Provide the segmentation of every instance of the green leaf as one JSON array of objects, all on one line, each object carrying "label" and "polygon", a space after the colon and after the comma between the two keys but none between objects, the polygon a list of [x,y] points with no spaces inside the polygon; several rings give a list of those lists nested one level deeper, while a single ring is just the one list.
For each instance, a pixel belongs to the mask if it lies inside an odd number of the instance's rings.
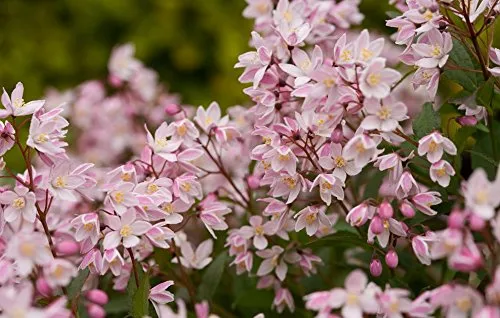
[{"label": "green leaf", "polygon": [[149,275],[143,272],[139,265],[137,269],[138,271],[139,280],[138,287],[135,281],[135,277],[132,272],[128,283],[127,290],[129,300],[130,308],[130,314],[135,318],[141,318],[145,316],[149,315],[149,299],[148,301],[150,287],[149,280]]},{"label": "green leaf", "polygon": [[203,275],[201,283],[198,289],[198,295],[200,299],[206,300],[210,300],[215,292],[217,288],[220,283],[222,276],[226,266],[226,262],[228,258],[228,254],[224,252],[219,254],[206,270]]},{"label": "green leaf", "polygon": [[[443,74],[445,77],[463,87],[463,89],[470,92],[474,92],[483,80],[481,74],[479,73],[462,70],[446,70]],[[472,58],[467,49],[460,41],[453,40],[453,48],[450,54],[449,60],[455,65],[453,66],[462,67],[468,69],[480,70],[474,58]]]},{"label": "green leaf", "polygon": [[461,157],[460,155],[464,150],[470,137],[476,132],[476,127],[470,126],[464,126],[466,127],[461,127],[454,136],[454,140],[453,140],[457,148],[457,154],[454,158],[454,163],[453,163],[455,171],[460,171],[461,161]]},{"label": "green leaf", "polygon": [[104,307],[105,310],[108,315],[113,314],[125,313],[128,311],[129,307],[128,299],[126,294],[122,293],[123,294],[117,294],[112,297],[110,295],[109,301]]},{"label": "green leaf", "polygon": [[493,100],[494,94],[495,94],[494,85],[494,78],[490,77],[482,86],[478,88],[476,95],[476,102],[480,105],[489,108]]},{"label": "green leaf", "polygon": [[426,103],[423,107],[422,111],[413,123],[413,129],[416,136],[420,138],[430,133],[434,130],[439,128],[441,123],[439,113],[435,112],[431,103]]},{"label": "green leaf", "polygon": [[68,286],[67,289],[67,296],[69,300],[73,299],[80,293],[87,278],[89,274],[89,270],[87,267],[86,269],[79,271],[78,275],[74,278]]}]

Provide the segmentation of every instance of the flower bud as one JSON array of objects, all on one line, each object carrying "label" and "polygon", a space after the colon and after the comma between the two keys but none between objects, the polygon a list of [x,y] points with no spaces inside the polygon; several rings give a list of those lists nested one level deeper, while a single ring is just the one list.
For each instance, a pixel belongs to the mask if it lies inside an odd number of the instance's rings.
[{"label": "flower bud", "polygon": [[476,117],[474,116],[462,116],[457,118],[456,117],[456,122],[463,126],[475,126],[477,123],[478,122]]},{"label": "flower bud", "polygon": [[87,312],[89,317],[92,318],[104,318],[106,315],[105,311],[101,306],[94,304],[91,304],[87,305]]},{"label": "flower bud", "polygon": [[108,77],[108,81],[111,86],[115,88],[117,88],[121,86],[122,84],[122,80],[118,77],[112,74],[111,73]]},{"label": "flower bud", "polygon": [[464,224],[464,218],[465,220],[464,214],[463,212],[457,209],[454,209],[450,214],[448,218],[448,226],[449,228],[458,229],[462,228]]},{"label": "flower bud", "polygon": [[36,281],[36,289],[41,295],[45,297],[49,297],[52,296],[53,291],[51,287],[48,284],[45,278],[43,277],[39,277]]},{"label": "flower bud", "polygon": [[109,300],[108,296],[104,291],[97,289],[92,289],[94,290],[89,290],[86,294],[86,298],[90,301],[96,304],[101,305],[105,305]]},{"label": "flower bud", "polygon": [[372,276],[377,277],[381,275],[382,273],[382,265],[379,259],[372,259],[371,263],[370,264],[370,272]]},{"label": "flower bud", "polygon": [[415,215],[415,211],[413,207],[407,202],[403,202],[400,206],[400,210],[403,215],[404,216],[408,218],[413,218]]},{"label": "flower bud", "polygon": [[395,250],[390,250],[385,256],[385,261],[386,263],[389,268],[396,268],[398,264],[398,260],[399,261],[397,253],[396,254]]},{"label": "flower bud", "polygon": [[55,248],[56,252],[60,255],[68,256],[69,255],[73,255],[78,253],[80,249],[80,245],[79,244],[75,242],[70,240],[65,240],[67,241],[62,241],[56,244]]},{"label": "flower bud", "polygon": [[338,128],[335,128],[332,133],[330,137],[333,143],[338,143],[342,142],[343,138],[344,138],[343,134],[342,129]]},{"label": "flower bud", "polygon": [[173,116],[180,112],[181,110],[179,106],[179,105],[172,103],[167,105],[166,105],[164,109],[165,113],[170,116]]},{"label": "flower bud", "polygon": [[259,188],[260,184],[260,178],[254,175],[251,175],[247,177],[247,183],[250,189],[254,190]]},{"label": "flower bud", "polygon": [[370,224],[370,230],[376,235],[383,233],[384,229],[384,227],[383,222],[381,218],[377,216],[375,216],[372,220]]},{"label": "flower bud", "polygon": [[472,231],[481,231],[486,225],[486,223],[484,219],[474,214],[471,214],[469,217],[469,225]]},{"label": "flower bud", "polygon": [[393,209],[390,203],[384,200],[379,206],[378,213],[380,217],[384,219],[388,219],[393,217]]}]

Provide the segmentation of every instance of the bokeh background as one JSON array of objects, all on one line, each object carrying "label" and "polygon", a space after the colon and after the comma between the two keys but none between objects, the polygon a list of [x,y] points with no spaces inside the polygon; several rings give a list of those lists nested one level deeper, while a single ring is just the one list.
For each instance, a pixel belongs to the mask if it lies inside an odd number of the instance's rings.
[{"label": "bokeh background", "polygon": [[[107,72],[107,61],[113,46],[130,41],[135,44],[138,58],[158,72],[161,80],[168,85],[170,91],[179,93],[184,103],[196,105],[206,105],[213,100],[218,100],[222,107],[244,103],[248,100],[242,92],[243,86],[237,80],[241,70],[233,68],[239,54],[248,50],[248,42],[253,21],[244,19],[241,14],[246,4],[244,0],[0,0],[0,85],[10,89],[19,81],[23,81],[26,88],[25,96],[28,100],[42,96],[47,87],[53,87],[60,90],[73,87],[85,80],[103,78]],[[383,26],[388,8],[387,0],[363,0],[360,8],[366,16],[363,26],[383,32],[392,32]]]}]

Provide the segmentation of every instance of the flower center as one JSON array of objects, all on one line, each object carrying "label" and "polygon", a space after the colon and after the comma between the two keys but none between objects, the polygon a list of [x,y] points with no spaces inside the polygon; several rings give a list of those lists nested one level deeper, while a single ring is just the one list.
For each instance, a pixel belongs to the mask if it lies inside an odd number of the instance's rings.
[{"label": "flower center", "polygon": [[434,141],[432,140],[429,145],[428,151],[431,152],[433,152],[437,150],[438,146],[438,144]]},{"label": "flower center", "polygon": [[467,297],[460,297],[456,302],[456,306],[463,312],[467,312],[471,309],[472,305],[472,304],[471,300]]},{"label": "flower center", "polygon": [[190,183],[185,182],[184,181],[181,185],[182,190],[185,192],[189,192],[191,189],[192,188]]},{"label": "flower center", "polygon": [[359,303],[359,299],[358,295],[357,295],[353,293],[348,293],[346,299],[346,304],[349,305],[357,305]]},{"label": "flower center", "polygon": [[284,183],[288,186],[289,189],[291,189],[295,188],[296,184],[296,180],[294,178],[290,177],[284,177],[283,179]]},{"label": "flower center", "polygon": [[328,88],[329,88],[333,87],[336,83],[336,81],[332,78],[327,78],[323,80],[323,84]]},{"label": "flower center", "polygon": [[263,235],[264,231],[264,229],[262,225],[259,225],[255,227],[255,234],[258,235]]},{"label": "flower center", "polygon": [[53,271],[53,273],[52,273],[55,278],[59,278],[60,279],[64,274],[64,268],[62,266],[58,265],[57,265]]},{"label": "flower center", "polygon": [[382,106],[378,112],[375,114],[380,118],[378,119],[384,120],[389,119],[391,116],[391,112],[390,108],[386,106]]},{"label": "flower center", "polygon": [[131,180],[132,178],[131,174],[127,172],[126,172],[122,174],[121,177],[122,181],[126,181],[126,182]]},{"label": "flower center", "polygon": [[156,140],[156,144],[161,147],[166,147],[168,143],[168,141],[167,137],[163,138],[160,138]]},{"label": "flower center", "polygon": [[322,181],[321,187],[323,191],[323,192],[327,192],[333,188],[333,185],[330,183],[326,181],[324,181],[323,183]]},{"label": "flower center", "polygon": [[124,201],[124,193],[121,191],[116,191],[114,195],[114,198],[117,203],[120,204]]},{"label": "flower center", "polygon": [[383,226],[385,229],[389,229],[390,225],[389,221],[388,220],[384,220],[383,222]]},{"label": "flower center", "polygon": [[369,50],[365,48],[364,48],[361,50],[361,54],[363,61],[366,61],[372,58],[374,54],[373,51]]},{"label": "flower center", "polygon": [[366,149],[361,141],[357,143],[356,146],[356,151],[359,153],[363,153],[367,150]]},{"label": "flower center", "polygon": [[438,177],[442,177],[446,175],[446,170],[444,167],[439,169],[436,172],[436,173]]},{"label": "flower center", "polygon": [[39,143],[44,143],[48,141],[49,139],[47,134],[43,133],[42,133],[38,135],[37,136],[35,139],[36,142]]},{"label": "flower center", "polygon": [[119,232],[122,237],[127,237],[131,235],[132,233],[132,229],[129,225],[125,225],[121,228],[120,232]]},{"label": "flower center", "polygon": [[54,187],[58,188],[62,188],[66,186],[66,183],[63,177],[59,176],[55,179],[55,182],[53,183]]},{"label": "flower center", "polygon": [[270,137],[263,137],[262,139],[264,143],[264,144],[269,145],[270,145],[272,140],[271,139]]},{"label": "flower center", "polygon": [[183,136],[186,135],[187,131],[187,127],[183,124],[179,126],[178,125],[177,129],[176,129],[179,136]]},{"label": "flower center", "polygon": [[24,99],[20,98],[18,98],[13,101],[13,105],[15,108],[19,108],[24,106],[25,104]]},{"label": "flower center", "polygon": [[286,161],[290,160],[290,155],[288,154],[282,155],[284,154],[280,154],[279,156],[279,160],[282,161]]},{"label": "flower center", "polygon": [[343,50],[340,56],[340,59],[344,62],[350,62],[352,59],[352,54],[351,50]]},{"label": "flower center", "polygon": [[381,80],[381,75],[377,73],[372,73],[368,76],[367,81],[370,86],[376,86],[380,84]]},{"label": "flower center", "polygon": [[147,192],[148,194],[152,194],[158,191],[159,189],[159,188],[156,184],[152,183],[147,186]]},{"label": "flower center", "polygon": [[344,158],[341,156],[339,156],[334,159],[336,167],[337,167],[341,168],[345,166],[346,163]]},{"label": "flower center", "polygon": [[483,190],[479,190],[476,194],[475,196],[475,200],[478,204],[482,205],[487,203],[489,198],[489,194],[487,191]]},{"label": "flower center", "polygon": [[285,20],[288,22],[291,22],[293,18],[293,14],[288,10],[283,14]]},{"label": "flower center", "polygon": [[167,214],[172,214],[174,209],[173,210],[173,205],[171,203],[167,203],[162,206],[162,210]]},{"label": "flower center", "polygon": [[316,220],[317,218],[316,213],[311,213],[307,215],[305,219],[306,223],[309,225],[313,224]]},{"label": "flower center", "polygon": [[84,230],[87,232],[89,232],[93,230],[94,226],[94,224],[92,223],[87,223],[83,225]]},{"label": "flower center", "polygon": [[25,199],[21,197],[17,197],[19,198],[14,199],[13,204],[14,208],[19,209],[21,209],[25,207]]},{"label": "flower center", "polygon": [[433,17],[433,13],[428,9],[427,9],[422,16],[428,21],[432,20]]},{"label": "flower center", "polygon": [[438,57],[442,55],[442,50],[440,46],[436,45],[434,45],[431,54],[434,57]]},{"label": "flower center", "polygon": [[35,245],[29,242],[25,242],[20,245],[20,254],[26,257],[30,257],[34,256],[35,252]]}]

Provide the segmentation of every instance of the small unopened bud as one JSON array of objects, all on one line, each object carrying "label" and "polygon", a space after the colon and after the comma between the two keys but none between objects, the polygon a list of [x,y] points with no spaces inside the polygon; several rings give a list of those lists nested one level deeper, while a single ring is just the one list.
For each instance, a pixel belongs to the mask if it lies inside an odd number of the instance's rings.
[{"label": "small unopened bud", "polygon": [[97,289],[92,289],[94,290],[89,290],[86,294],[86,298],[90,301],[94,303],[99,305],[103,305],[107,304],[109,300],[108,296],[104,291]]},{"label": "small unopened bud", "polygon": [[89,317],[92,318],[104,318],[106,315],[105,311],[101,306],[94,304],[88,304],[87,307],[87,312]]},{"label": "small unopened bud", "polygon": [[456,117],[456,122],[463,126],[474,126],[476,125],[478,121],[476,117],[474,116],[462,116],[457,118]]},{"label": "small unopened bud", "polygon": [[415,215],[415,211],[413,207],[408,203],[407,202],[403,202],[400,206],[400,210],[403,215],[404,216],[408,218],[413,218]]},{"label": "small unopened bud", "polygon": [[181,110],[179,106],[179,105],[172,103],[167,105],[166,105],[164,109],[165,113],[170,116],[173,116],[180,112]]},{"label": "small unopened bud", "polygon": [[486,225],[486,221],[480,217],[474,214],[471,214],[469,217],[469,225],[472,231],[479,231],[483,230]]},{"label": "small unopened bud", "polygon": [[108,81],[111,86],[115,88],[117,88],[121,86],[123,82],[122,81],[120,78],[114,75],[110,74],[108,77]]},{"label": "small unopened bud", "polygon": [[260,184],[260,178],[254,175],[251,175],[247,177],[247,183],[250,188],[250,189],[254,190],[259,188]]},{"label": "small unopened bud", "polygon": [[384,231],[384,227],[383,222],[381,218],[377,216],[375,216],[372,220],[370,224],[370,229],[372,232],[373,233],[377,235],[382,233]]},{"label": "small unopened bud", "polygon": [[388,267],[391,268],[396,268],[398,265],[398,261],[399,261],[397,253],[396,254],[395,250],[390,250],[385,256],[385,261]]},{"label": "small unopened bud", "polygon": [[381,275],[382,273],[382,265],[379,259],[372,259],[371,263],[370,264],[370,272],[372,276],[377,277]]},{"label": "small unopened bud", "polygon": [[448,226],[449,228],[458,229],[462,228],[464,224],[465,219],[464,214],[463,212],[457,209],[454,209],[450,214],[448,218]]},{"label": "small unopened bud", "polygon": [[36,289],[41,295],[45,297],[49,297],[52,296],[53,291],[52,289],[47,282],[44,277],[39,277],[36,281]]},{"label": "small unopened bud", "polygon": [[79,252],[80,248],[79,244],[75,242],[70,240],[65,240],[67,241],[62,241],[56,244],[55,249],[58,254],[67,256],[68,255],[73,255]]},{"label": "small unopened bud", "polygon": [[379,216],[384,219],[388,219],[393,217],[393,210],[392,206],[389,202],[384,200],[379,206],[378,211]]}]

